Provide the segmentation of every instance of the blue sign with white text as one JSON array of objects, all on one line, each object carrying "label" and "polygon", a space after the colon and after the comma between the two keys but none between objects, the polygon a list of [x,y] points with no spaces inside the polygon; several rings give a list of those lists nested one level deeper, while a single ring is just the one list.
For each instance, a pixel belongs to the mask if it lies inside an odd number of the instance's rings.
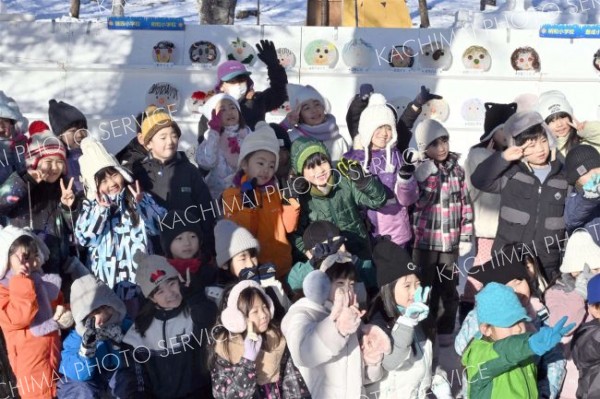
[{"label": "blue sign with white text", "polygon": [[183,18],[165,18],[143,17],[109,17],[107,22],[108,24],[108,29],[121,30],[185,30],[185,26]]},{"label": "blue sign with white text", "polygon": [[539,33],[539,37],[552,38],[600,38],[600,24],[587,24],[583,25],[575,24],[546,24],[541,26]]}]

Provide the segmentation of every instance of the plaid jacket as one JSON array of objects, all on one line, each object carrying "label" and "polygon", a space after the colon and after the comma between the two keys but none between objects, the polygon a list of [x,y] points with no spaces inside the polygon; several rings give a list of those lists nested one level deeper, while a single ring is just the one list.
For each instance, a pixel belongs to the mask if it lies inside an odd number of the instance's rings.
[{"label": "plaid jacket", "polygon": [[443,164],[436,164],[438,171],[419,184],[419,199],[416,205],[413,222],[415,238],[414,248],[425,250],[432,250],[449,253],[457,249],[459,242],[471,242],[473,231],[473,211],[467,191],[464,169],[458,163],[458,155],[451,152],[448,158]]}]

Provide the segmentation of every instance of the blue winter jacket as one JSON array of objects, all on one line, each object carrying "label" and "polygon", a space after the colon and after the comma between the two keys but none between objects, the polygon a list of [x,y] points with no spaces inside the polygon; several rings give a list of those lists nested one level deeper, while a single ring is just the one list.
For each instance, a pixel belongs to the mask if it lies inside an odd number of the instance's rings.
[{"label": "blue winter jacket", "polygon": [[584,227],[592,237],[596,244],[600,246],[600,198],[591,199],[584,197],[583,192],[573,188],[573,191],[568,195],[566,200],[564,216],[567,232],[570,236],[574,230]]}]

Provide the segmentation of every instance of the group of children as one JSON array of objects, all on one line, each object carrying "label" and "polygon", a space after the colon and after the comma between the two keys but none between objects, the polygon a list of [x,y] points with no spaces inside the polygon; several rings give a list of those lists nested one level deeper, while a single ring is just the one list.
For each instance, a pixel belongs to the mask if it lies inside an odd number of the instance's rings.
[{"label": "group of children", "polygon": [[[370,85],[363,85],[348,107],[348,131],[339,128],[325,98],[312,86],[288,84],[271,42],[261,40],[258,56],[267,66],[271,87],[256,92],[248,70],[236,60],[219,65],[215,94],[204,104],[197,149],[191,157],[177,149],[182,131],[167,110],[150,105],[138,118],[139,133],[115,158],[87,129],[87,119],[75,106],[50,100],[49,126],[39,120],[27,125],[15,101],[0,92],[0,143],[4,152],[0,185],[0,326],[5,340],[0,347],[5,395],[27,398],[115,397],[186,398],[397,398],[454,397],[448,378],[440,363],[440,348],[454,344],[465,369],[462,395],[472,398],[592,398],[600,392],[598,341],[600,310],[600,240],[595,227],[600,218],[600,123],[577,121],[565,96],[556,90],[541,95],[536,110],[519,110],[516,104],[486,104],[485,132],[460,166],[460,155],[450,150],[450,133],[441,123],[428,118],[412,129],[424,103],[438,97],[424,87],[401,115]],[[264,123],[265,114],[289,98],[291,111],[280,125]],[[469,276],[462,298],[457,287],[460,274]],[[472,254],[468,271],[458,260]],[[414,137],[416,149],[407,148]],[[457,315],[461,325],[456,336]]]}]

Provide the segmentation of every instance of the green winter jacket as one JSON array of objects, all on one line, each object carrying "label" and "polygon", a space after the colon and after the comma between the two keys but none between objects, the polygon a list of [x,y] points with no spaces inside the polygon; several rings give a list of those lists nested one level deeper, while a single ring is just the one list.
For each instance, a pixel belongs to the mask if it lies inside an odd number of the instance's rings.
[{"label": "green winter jacket", "polygon": [[301,211],[300,222],[296,231],[292,236],[292,243],[302,256],[295,261],[301,261],[306,259],[303,255],[305,251],[302,239],[303,230],[313,221],[322,220],[329,221],[336,225],[347,240],[346,249],[352,254],[357,256],[361,259],[371,259],[371,245],[364,219],[359,212],[360,207],[375,209],[382,207],[386,202],[385,186],[373,175],[364,190],[358,190],[355,184],[350,180],[340,176],[339,172],[333,171],[331,180],[332,188],[328,194],[321,193],[316,188],[312,188],[309,193],[300,197]]},{"label": "green winter jacket", "polygon": [[[303,282],[307,275],[316,269],[310,264],[310,260],[305,262],[296,262],[290,271],[286,278],[289,286],[294,291],[298,291],[303,289]],[[376,270],[371,260],[363,260],[355,256],[354,257],[355,261],[354,263],[360,281],[364,283],[366,288],[369,289],[377,288],[376,275]]]},{"label": "green winter jacket", "polygon": [[528,342],[531,333],[526,333],[508,337],[495,342],[491,342],[484,339],[474,339],[467,348],[462,357],[462,363],[466,369],[468,385],[468,399],[505,399],[509,398],[538,399],[537,378],[537,369],[534,359],[535,355],[531,349]]}]

